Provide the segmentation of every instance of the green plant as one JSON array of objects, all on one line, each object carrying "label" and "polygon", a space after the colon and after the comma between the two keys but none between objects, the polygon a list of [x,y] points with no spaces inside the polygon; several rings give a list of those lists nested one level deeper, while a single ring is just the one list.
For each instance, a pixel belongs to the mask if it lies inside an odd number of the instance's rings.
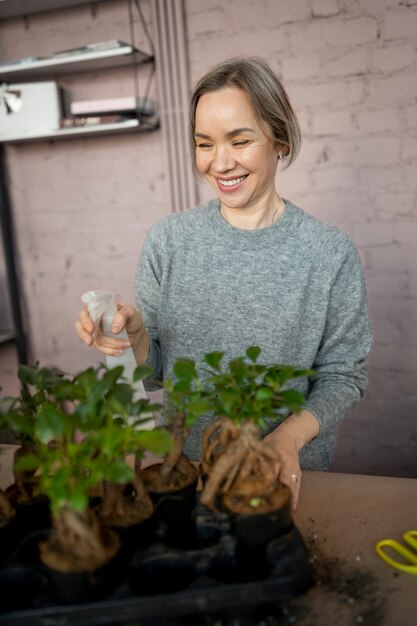
[{"label": "green plant", "polygon": [[21,390],[19,396],[2,398],[0,402],[0,432],[2,437],[9,437],[20,446],[15,451],[13,468],[15,481],[13,486],[8,489],[8,496],[14,505],[20,502],[31,500],[37,481],[35,476],[36,468],[34,467],[29,470],[18,470],[16,463],[20,457],[27,455],[33,451],[38,414],[44,405],[49,402],[58,383],[63,382],[66,376],[62,371],[55,368],[44,368],[37,363],[33,365],[19,365],[18,375],[21,385]]},{"label": "green plant", "polygon": [[261,429],[266,428],[268,417],[276,420],[285,418],[287,410],[298,413],[305,401],[304,395],[295,389],[285,389],[284,385],[293,379],[311,375],[313,371],[286,365],[274,364],[270,365],[258,363],[258,359],[261,353],[261,348],[252,345],[246,351],[245,355],[232,360],[224,368],[223,361],[224,355],[220,352],[209,353],[204,356],[204,361],[208,367],[208,375],[207,382],[210,388],[210,402],[211,408],[217,416],[229,418],[239,424],[249,420]]},{"label": "green plant", "polygon": [[[203,470],[209,476],[201,501],[209,506],[213,506],[214,498],[219,491],[225,492],[238,482],[251,480],[264,483],[266,490],[275,484],[277,457],[273,450],[263,443],[261,433],[268,425],[268,420],[281,421],[290,413],[299,413],[305,401],[304,395],[295,389],[285,388],[289,382],[297,378],[311,375],[313,371],[286,365],[274,364],[270,365],[257,362],[262,351],[258,346],[251,346],[246,351],[245,355],[232,360],[224,367],[223,361],[224,355],[220,352],[209,353],[204,356],[207,378],[207,389],[205,397],[217,419],[206,429],[203,444]],[[252,494],[252,497],[261,497],[262,494]]]},{"label": "green plant", "polygon": [[[104,482],[123,485],[129,482],[139,485],[139,477],[127,460],[128,454],[138,458],[147,450],[160,454],[169,451],[172,442],[166,432],[159,430],[149,431],[137,429],[147,421],[143,415],[160,407],[141,399],[136,401],[134,385],[123,378],[123,367],[109,369],[103,366],[82,371],[71,379],[58,379],[49,390],[49,396],[37,410],[34,431],[34,450],[16,461],[17,469],[25,471],[36,471],[38,479],[38,492],[49,498],[53,519],[53,531],[49,539],[41,548],[43,560],[56,569],[66,566],[57,565],[57,561],[69,561],[74,570],[89,569],[106,561],[109,555],[108,547],[103,540],[103,533],[94,515],[89,509],[89,496],[92,490]],[[149,375],[149,368],[137,367],[134,376],[135,381]],[[114,543],[110,551],[117,549]]]},{"label": "green plant", "polygon": [[160,474],[163,481],[167,481],[174,469],[187,472],[189,464],[185,459],[183,453],[183,446],[188,434],[189,429],[198,417],[210,410],[210,403],[206,396],[206,390],[198,374],[195,361],[188,359],[177,359],[173,367],[174,378],[168,378],[164,385],[166,396],[165,418],[167,423],[167,428],[173,438],[174,446],[171,452],[165,458],[162,464]]}]

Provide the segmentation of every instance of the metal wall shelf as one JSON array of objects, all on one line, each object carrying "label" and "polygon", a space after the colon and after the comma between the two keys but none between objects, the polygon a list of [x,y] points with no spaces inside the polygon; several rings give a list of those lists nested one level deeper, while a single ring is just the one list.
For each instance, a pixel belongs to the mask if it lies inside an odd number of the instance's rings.
[{"label": "metal wall shelf", "polygon": [[19,143],[43,140],[57,140],[74,137],[79,137],[85,135],[102,135],[135,131],[144,132],[157,129],[159,126],[159,122],[145,123],[137,119],[122,121],[122,122],[75,127],[59,129],[53,132],[27,135],[23,137],[20,135],[16,137],[11,136],[6,139],[0,141],[2,143]]},{"label": "metal wall shelf", "polygon": [[15,336],[13,332],[11,331],[0,331],[0,345],[14,340],[15,338]]},{"label": "metal wall shelf", "polygon": [[152,61],[154,57],[129,45],[125,45],[105,50],[82,52],[65,56],[50,57],[38,60],[6,64],[0,65],[0,80],[7,82],[30,78],[44,77],[48,75],[70,73],[111,68],[133,64],[139,64]]},{"label": "metal wall shelf", "polygon": [[0,19],[22,16],[41,12],[68,8],[79,5],[91,4],[105,1],[103,0],[1,0],[0,5]]}]

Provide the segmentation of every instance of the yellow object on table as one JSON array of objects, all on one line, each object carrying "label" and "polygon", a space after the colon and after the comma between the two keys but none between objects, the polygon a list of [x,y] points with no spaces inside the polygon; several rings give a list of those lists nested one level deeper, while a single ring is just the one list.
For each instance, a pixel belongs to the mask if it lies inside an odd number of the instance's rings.
[{"label": "yellow object on table", "polygon": [[[376,550],[380,557],[393,567],[407,573],[417,575],[417,530],[411,530],[404,533],[403,538],[406,543],[407,543],[413,548],[415,552],[408,550],[404,545],[393,539],[385,539],[380,541],[376,546]],[[402,562],[395,559],[388,555],[384,548],[389,548],[403,558],[407,562]]]}]

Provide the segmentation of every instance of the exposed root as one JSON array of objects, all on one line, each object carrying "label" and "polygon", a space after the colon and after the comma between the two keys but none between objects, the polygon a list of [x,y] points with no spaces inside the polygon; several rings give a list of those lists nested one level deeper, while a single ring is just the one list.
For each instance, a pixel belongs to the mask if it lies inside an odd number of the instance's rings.
[{"label": "exposed root", "polygon": [[91,571],[101,566],[113,557],[120,547],[120,542],[115,533],[109,530],[102,529],[92,511],[80,512],[75,512],[69,509],[62,509],[53,522],[53,528],[49,538],[40,544],[40,552],[41,560],[51,569],[62,572],[70,572]]},{"label": "exposed root", "polygon": [[172,473],[175,467],[181,474],[181,471],[178,466],[180,460],[182,456],[183,445],[188,434],[188,432],[185,427],[185,415],[181,414],[176,414],[172,419],[168,427],[168,430],[172,435],[174,442],[173,450],[169,453],[162,463],[161,472],[161,476],[164,481],[167,482],[171,473]]},{"label": "exposed root", "polygon": [[98,515],[101,522],[108,526],[116,526],[125,527],[137,524],[147,519],[152,515],[153,507],[151,500],[147,492],[139,475],[136,475],[130,485],[122,485],[106,481],[104,484],[104,493],[102,505],[98,510]]},{"label": "exposed root", "polygon": [[184,454],[182,454],[177,464],[168,477],[164,480],[161,473],[163,464],[158,464],[152,465],[143,470],[143,478],[144,484],[148,492],[153,493],[166,493],[164,492],[180,489],[188,485],[197,479],[199,472]]},{"label": "exposed root", "polygon": [[259,429],[253,424],[249,422],[240,427],[238,438],[230,442],[224,452],[220,454],[211,470],[200,501],[209,508],[214,508],[214,502],[217,494],[227,492],[235,485],[243,482],[257,480],[262,486],[262,492],[266,494],[271,492],[276,485],[276,467],[279,461],[277,456],[272,449],[265,445],[260,437]]},{"label": "exposed root", "polygon": [[203,473],[209,475],[218,458],[225,452],[229,445],[239,437],[240,429],[236,423],[229,419],[224,417],[216,420],[206,428],[203,440],[202,448],[203,452],[202,459],[202,465]]}]

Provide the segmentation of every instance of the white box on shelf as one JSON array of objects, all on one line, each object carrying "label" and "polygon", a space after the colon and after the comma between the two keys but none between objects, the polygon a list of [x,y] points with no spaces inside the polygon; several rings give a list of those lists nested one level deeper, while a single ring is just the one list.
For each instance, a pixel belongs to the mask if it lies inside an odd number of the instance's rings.
[{"label": "white box on shelf", "polygon": [[27,136],[39,135],[58,130],[60,119],[62,115],[62,100],[60,88],[55,81],[43,81],[45,82],[7,84],[3,83],[0,87],[0,140],[25,138]]},{"label": "white box on shelf", "polygon": [[138,99],[132,96],[128,96],[126,97],[122,97],[107,99],[83,101],[73,101],[70,105],[70,111],[72,115],[96,115],[110,113],[135,113],[138,109],[143,113],[147,115],[153,115],[153,106],[148,100]]}]

